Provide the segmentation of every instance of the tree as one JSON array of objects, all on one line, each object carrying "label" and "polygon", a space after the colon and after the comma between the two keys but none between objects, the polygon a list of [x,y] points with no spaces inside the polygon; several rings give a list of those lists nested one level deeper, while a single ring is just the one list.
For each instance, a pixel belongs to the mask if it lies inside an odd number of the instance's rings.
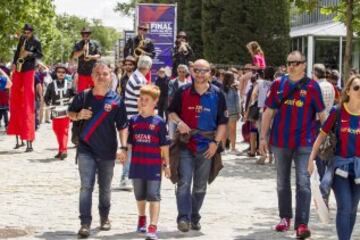
[{"label": "tree", "polygon": [[52,43],[59,37],[59,33],[55,26],[56,14],[51,0],[39,0],[35,1],[31,0],[20,0],[22,1],[14,0],[0,0],[1,7],[0,10],[0,33],[1,31],[0,40],[0,58],[4,61],[8,61],[12,58],[18,39],[21,34],[22,28],[25,23],[29,23],[33,25],[35,30],[35,34],[39,37],[43,45],[44,59],[46,62],[53,53]]},{"label": "tree", "polygon": [[185,8],[186,10],[184,14],[184,22],[183,27],[187,34],[190,43],[194,51],[195,58],[199,58],[203,57],[203,52],[202,29],[202,1],[185,0]]},{"label": "tree", "polygon": [[326,5],[323,1],[319,0],[288,0],[293,4],[301,10],[309,12],[319,8],[321,9],[321,13],[326,14],[335,14],[334,20],[340,21],[344,23],[347,29],[346,34],[346,42],[344,58],[343,65],[344,79],[344,83],[349,77],[351,62],[351,58],[353,39],[354,32],[360,32],[360,2],[352,0],[340,0],[338,4],[333,6]]}]

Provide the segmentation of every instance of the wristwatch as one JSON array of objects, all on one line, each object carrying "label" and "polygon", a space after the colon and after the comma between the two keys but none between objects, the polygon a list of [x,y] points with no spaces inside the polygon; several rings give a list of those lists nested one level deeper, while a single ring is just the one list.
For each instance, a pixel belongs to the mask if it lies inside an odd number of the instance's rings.
[{"label": "wristwatch", "polygon": [[214,138],[213,140],[210,141],[213,142],[216,144],[217,147],[219,145],[220,141],[216,141]]},{"label": "wristwatch", "polygon": [[120,147],[121,151],[122,150],[128,151],[128,147],[124,146]]}]

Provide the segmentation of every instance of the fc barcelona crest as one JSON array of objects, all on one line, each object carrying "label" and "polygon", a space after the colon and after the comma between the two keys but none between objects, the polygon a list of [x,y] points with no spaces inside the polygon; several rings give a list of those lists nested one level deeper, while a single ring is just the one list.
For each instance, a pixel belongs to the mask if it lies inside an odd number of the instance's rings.
[{"label": "fc barcelona crest", "polygon": [[110,104],[106,104],[104,105],[104,109],[106,112],[110,112],[112,109],[112,105]]},{"label": "fc barcelona crest", "polygon": [[305,90],[301,90],[300,92],[300,96],[303,97],[305,97],[307,95],[307,91]]},{"label": "fc barcelona crest", "polygon": [[150,130],[154,130],[155,129],[155,125],[154,124],[150,124],[149,127]]}]

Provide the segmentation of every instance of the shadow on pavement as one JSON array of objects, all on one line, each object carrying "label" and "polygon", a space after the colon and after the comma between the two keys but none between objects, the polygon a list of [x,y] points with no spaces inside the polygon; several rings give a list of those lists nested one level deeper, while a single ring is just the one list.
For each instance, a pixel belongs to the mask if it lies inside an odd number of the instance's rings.
[{"label": "shadow on pavement", "polygon": [[40,163],[49,163],[54,162],[58,162],[61,160],[54,158],[46,158],[44,159],[28,159],[29,162]]},{"label": "shadow on pavement", "polygon": [[[145,234],[140,234],[136,232],[129,232],[107,236],[96,236],[99,232],[98,228],[91,230],[91,234],[89,239],[101,239],[105,240],[128,239],[126,240],[135,239],[144,239]],[[77,233],[69,231],[57,231],[53,232],[45,232],[41,235],[35,236],[38,238],[48,240],[59,240],[78,239]],[[160,239],[175,239],[190,238],[194,238],[205,235],[200,232],[191,231],[187,233],[181,233],[178,231],[159,231],[158,235]]]},{"label": "shadow on pavement", "polygon": [[276,172],[275,168],[273,164],[257,165],[256,162],[257,158],[242,157],[233,155],[229,160],[227,155],[224,161],[223,159],[224,167],[220,172],[220,176],[225,177],[236,177],[247,178],[256,180],[261,179],[261,180],[268,179],[274,179]]},{"label": "shadow on pavement", "polygon": [[21,154],[25,152],[21,152],[13,150],[9,150],[7,151],[0,151],[0,155],[12,155]]}]

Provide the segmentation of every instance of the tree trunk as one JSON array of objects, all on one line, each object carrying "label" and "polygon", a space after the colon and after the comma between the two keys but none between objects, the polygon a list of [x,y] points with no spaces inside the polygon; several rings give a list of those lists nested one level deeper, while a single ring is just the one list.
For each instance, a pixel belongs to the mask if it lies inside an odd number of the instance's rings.
[{"label": "tree trunk", "polygon": [[349,77],[350,70],[351,64],[352,44],[353,34],[353,28],[352,24],[353,20],[353,8],[354,0],[345,0],[346,2],[346,17],[345,24],[347,29],[346,36],[346,42],[344,59],[343,68],[344,72],[343,76],[344,76],[343,80],[345,84]]}]

